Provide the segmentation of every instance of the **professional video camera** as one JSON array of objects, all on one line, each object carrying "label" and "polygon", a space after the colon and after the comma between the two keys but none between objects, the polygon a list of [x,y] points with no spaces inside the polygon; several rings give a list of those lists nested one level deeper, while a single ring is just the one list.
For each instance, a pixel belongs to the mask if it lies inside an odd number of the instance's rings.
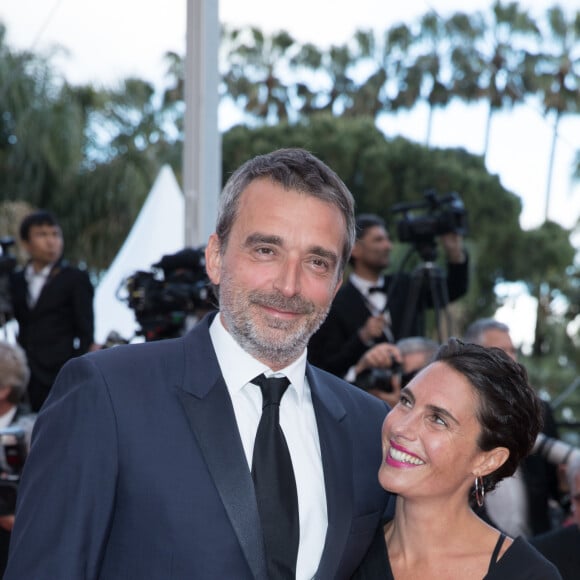
[{"label": "professional video camera", "polygon": [[[402,203],[391,206],[391,213],[396,214],[403,213],[403,217],[397,224],[398,239],[402,242],[408,242],[413,244],[424,261],[434,261],[436,254],[436,237],[443,234],[453,232],[463,235],[467,235],[467,212],[459,195],[454,192],[437,197],[435,190],[427,190],[424,194],[425,200],[420,202]],[[427,210],[420,215],[410,214],[414,210]]]},{"label": "professional video camera", "polygon": [[0,257],[0,325],[11,319],[13,314],[10,286],[10,277],[16,266],[16,258],[9,253],[9,249],[14,243],[14,239],[10,237],[2,237],[0,240],[0,246],[1,250]]},{"label": "professional video camera", "polygon": [[6,515],[13,514],[15,510],[17,491],[22,471],[27,454],[26,434],[23,428],[16,425],[0,429],[0,515]]},{"label": "professional video camera", "polygon": [[[136,319],[141,328],[139,332],[148,341],[178,336],[183,333],[187,317],[203,310],[212,309],[209,299],[209,281],[205,268],[204,246],[199,248],[187,248],[171,255],[166,255],[158,262],[152,265],[153,271],[137,271],[125,280],[117,292],[117,298],[126,302],[135,313]],[[124,285],[126,292],[126,297],[119,294]]]}]

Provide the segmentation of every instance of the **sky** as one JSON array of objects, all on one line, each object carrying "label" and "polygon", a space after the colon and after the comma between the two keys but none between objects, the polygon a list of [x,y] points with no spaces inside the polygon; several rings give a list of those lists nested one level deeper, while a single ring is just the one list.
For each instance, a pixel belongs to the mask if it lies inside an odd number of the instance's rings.
[{"label": "sky", "polygon": [[[168,50],[185,55],[186,0],[101,0],[97,4],[75,0],[0,0],[0,19],[7,27],[7,41],[11,47],[53,55],[52,63],[72,83],[92,83],[110,88],[125,77],[136,76],[162,85],[166,67],[163,57]],[[323,47],[348,41],[355,30],[372,28],[381,32],[398,22],[410,23],[432,9],[444,16],[459,10],[466,10],[464,0],[407,0],[400,2],[380,0],[293,0],[289,3],[273,0],[219,0],[219,19],[224,23],[237,26],[256,25],[267,33],[285,29],[301,42],[312,42]],[[487,161],[489,172],[498,175],[503,185],[522,199],[523,209],[520,222],[524,228],[536,227],[543,222],[544,216],[548,156],[552,133],[552,120],[544,118],[538,107],[524,106],[497,116],[492,127],[491,145]],[[573,185],[570,177],[573,160],[580,147],[580,120],[568,118],[561,123],[557,148],[549,217],[565,227],[572,227],[580,214],[580,184]],[[475,154],[482,154],[486,113],[484,106],[469,108],[458,105],[435,114],[432,135],[432,145],[440,147],[463,147]],[[495,316],[510,325],[514,343],[529,348],[535,324],[535,301],[517,284],[506,287],[508,297]],[[386,117],[380,128],[390,137],[401,136],[424,143],[427,109],[420,107],[412,113]],[[530,10],[534,17],[544,13],[553,0],[520,0],[520,5]],[[469,12],[489,9],[492,0],[469,0]],[[220,129],[225,129],[234,122],[227,111],[220,110]],[[577,0],[560,0],[559,5],[569,12],[577,8]]]},{"label": "sky", "polygon": [[[162,84],[165,67],[163,56],[169,50],[185,54],[186,0],[103,0],[93,3],[71,0],[0,0],[0,18],[8,28],[8,42],[11,47],[55,55],[53,61],[71,83],[91,82],[104,86],[113,86],[122,78],[134,75]],[[219,4],[219,19],[230,25],[255,25],[267,32],[285,29],[300,41],[310,41],[322,46],[347,41],[356,29],[371,28],[382,31],[396,23],[412,21],[432,9],[443,15],[466,8],[463,0],[408,0],[396,3],[382,0],[294,0],[290,3],[273,0],[217,0]],[[544,221],[548,159],[552,135],[553,120],[544,117],[540,109],[531,104],[498,115],[492,124],[491,144],[487,162],[489,171],[499,176],[503,185],[523,200],[521,223],[524,228],[536,227]],[[580,147],[580,119],[570,117],[561,122],[548,217],[566,227],[572,227],[580,214],[580,183],[574,184],[571,178],[573,160]],[[475,154],[482,154],[486,111],[484,106],[468,107],[458,104],[447,110],[435,112],[431,145],[441,147],[463,147]],[[400,135],[418,142],[425,142],[427,107],[419,107],[411,113],[385,117],[380,126],[388,137]],[[543,14],[552,0],[521,0],[520,5],[527,8],[536,16]],[[491,0],[469,0],[469,11],[490,9]],[[559,5],[570,13],[577,8],[577,0],[560,0]],[[224,110],[220,110],[220,128],[225,129],[233,121]]]},{"label": "sky", "polygon": [[[186,0],[101,0],[92,4],[76,0],[0,0],[0,18],[7,27],[7,41],[11,47],[54,55],[52,62],[71,83],[92,83],[110,88],[126,76],[137,76],[162,86],[165,67],[163,55],[170,50],[185,55]],[[285,29],[301,42],[312,42],[322,47],[349,41],[355,30],[372,28],[381,32],[398,23],[411,23],[431,9],[444,16],[456,11],[490,10],[491,0],[470,0],[467,9],[465,0],[406,0],[402,3],[383,0],[297,0],[282,2],[275,0],[219,0],[219,18],[223,23],[240,26],[255,25],[267,33]],[[544,220],[548,160],[552,134],[553,120],[544,117],[539,107],[526,105],[495,116],[487,164],[490,173],[498,175],[504,187],[522,198],[523,209],[520,221],[523,228],[538,227]],[[580,214],[580,183],[573,183],[571,177],[573,160],[580,149],[580,118],[568,117],[561,121],[548,217],[568,228],[573,227]],[[483,153],[486,110],[483,105],[469,108],[458,104],[434,115],[431,145],[439,147],[462,147],[475,154]],[[511,325],[514,341],[519,345],[529,345],[535,322],[535,300],[517,285],[506,287],[509,297],[495,316]],[[421,143],[425,140],[427,109],[419,106],[411,113],[385,117],[380,126],[388,137],[402,136]],[[527,8],[536,18],[557,0],[520,0],[520,6]],[[224,130],[235,121],[223,107],[219,117],[220,129]],[[559,0],[558,4],[569,13],[578,9],[577,0]]]}]

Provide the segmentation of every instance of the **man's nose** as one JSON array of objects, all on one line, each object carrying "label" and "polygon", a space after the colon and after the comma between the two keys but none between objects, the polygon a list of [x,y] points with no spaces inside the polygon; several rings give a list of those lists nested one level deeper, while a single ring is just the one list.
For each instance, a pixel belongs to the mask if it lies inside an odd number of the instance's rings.
[{"label": "man's nose", "polygon": [[280,265],[280,269],[275,284],[276,289],[286,296],[292,296],[298,294],[300,291],[300,279],[301,271],[300,262],[298,259],[290,258]]}]

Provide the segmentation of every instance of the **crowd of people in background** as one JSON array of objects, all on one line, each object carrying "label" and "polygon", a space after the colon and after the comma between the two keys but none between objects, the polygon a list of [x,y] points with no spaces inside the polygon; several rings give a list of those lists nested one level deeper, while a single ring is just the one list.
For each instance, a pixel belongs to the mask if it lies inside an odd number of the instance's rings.
[{"label": "crowd of people in background", "polygon": [[[160,579],[172,571],[176,577],[297,578],[313,577],[373,580],[414,573],[430,578],[462,566],[465,578],[560,578],[580,578],[580,459],[560,466],[532,449],[539,433],[556,440],[560,435],[549,403],[540,399],[529,384],[506,325],[489,317],[471,322],[459,340],[442,341],[427,335],[424,309],[407,305],[414,281],[407,272],[388,273],[393,245],[384,219],[372,214],[354,215],[351,195],[333,171],[307,152],[290,149],[252,159],[234,174],[223,191],[216,230],[206,249],[207,272],[220,306],[181,337],[148,345],[102,349],[94,343],[93,287],[86,272],[65,262],[63,235],[55,215],[42,209],[31,214],[20,225],[20,240],[30,259],[11,276],[11,301],[18,326],[17,345],[0,342],[0,437],[8,427],[24,435],[26,457],[37,413],[42,417],[16,517],[16,541],[7,578],[74,577],[87,570],[86,578],[138,577],[139,570],[156,570]],[[290,382],[277,412],[293,464],[299,521],[296,546],[282,558],[259,530],[266,525],[260,497],[253,499],[253,449],[263,401],[251,378],[262,373]],[[449,232],[437,237],[446,259],[445,294],[451,303],[468,291],[469,259],[461,234]],[[4,497],[16,499],[6,484],[0,516],[0,574],[5,569],[15,518],[13,505],[5,505]],[[74,487],[78,496],[56,528],[54,520]],[[66,439],[68,459],[56,474],[50,468]],[[177,537],[197,537],[208,536],[194,547],[180,541],[165,549]],[[15,467],[0,457],[6,483]],[[441,537],[427,524],[427,516],[437,520]],[[421,305],[434,304],[424,287]],[[446,460],[437,445],[450,446]],[[269,498],[269,510],[282,498]],[[187,509],[189,493],[198,496]]]}]

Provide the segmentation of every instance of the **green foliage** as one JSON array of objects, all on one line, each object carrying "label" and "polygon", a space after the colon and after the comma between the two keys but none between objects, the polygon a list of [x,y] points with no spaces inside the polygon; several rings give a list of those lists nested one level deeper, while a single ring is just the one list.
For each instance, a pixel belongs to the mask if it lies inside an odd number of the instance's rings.
[{"label": "green foliage", "polygon": [[84,261],[90,269],[98,271],[107,268],[124,240],[162,163],[173,162],[176,167],[181,166],[180,147],[174,147],[174,139],[169,138],[167,130],[171,124],[171,132],[179,136],[179,125],[173,130],[172,103],[163,108],[156,106],[153,86],[138,79],[128,79],[116,90],[98,90],[91,86],[74,87],[63,81],[43,59],[31,54],[11,51],[4,43],[4,29],[0,24],[0,108],[3,112],[0,122],[0,202],[10,208],[14,202],[25,203],[28,208],[50,208],[58,217],[64,229],[67,257],[73,261]]}]

